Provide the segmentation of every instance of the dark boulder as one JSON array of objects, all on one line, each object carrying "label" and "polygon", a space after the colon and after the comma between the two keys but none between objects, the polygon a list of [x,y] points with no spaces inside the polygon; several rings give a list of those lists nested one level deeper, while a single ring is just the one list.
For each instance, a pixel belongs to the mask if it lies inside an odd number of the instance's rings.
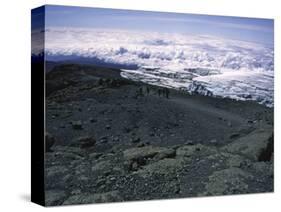
[{"label": "dark boulder", "polygon": [[46,152],[52,152],[51,148],[55,143],[55,137],[49,133],[47,132],[46,131],[45,138],[45,148]]},{"label": "dark boulder", "polygon": [[84,137],[80,137],[75,140],[73,141],[75,142],[72,142],[71,146],[79,147],[83,149],[88,148],[89,148],[93,147],[96,143],[96,139],[94,137],[90,136],[82,136]]},{"label": "dark boulder", "polygon": [[82,123],[79,119],[79,121],[73,121],[72,124],[72,128],[76,130],[80,130],[83,129]]}]

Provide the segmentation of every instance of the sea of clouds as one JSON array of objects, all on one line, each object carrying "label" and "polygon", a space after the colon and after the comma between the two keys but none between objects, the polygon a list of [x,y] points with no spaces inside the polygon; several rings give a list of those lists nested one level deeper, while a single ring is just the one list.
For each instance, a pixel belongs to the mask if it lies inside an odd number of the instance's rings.
[{"label": "sea of clouds", "polygon": [[122,76],[136,80],[140,80],[145,82],[162,86],[184,89],[190,92],[195,90],[200,92],[199,86],[204,94],[207,90],[209,94],[216,96],[228,97],[242,100],[249,99],[257,101],[268,106],[273,106],[274,56],[274,51],[273,47],[257,43],[228,39],[205,35],[193,35],[174,33],[163,33],[153,32],[105,29],[67,28],[57,28],[53,27],[45,30],[45,51],[47,58],[55,58],[56,56],[75,57],[99,60],[106,63],[122,65],[135,65],[140,68],[136,70],[123,70]]}]

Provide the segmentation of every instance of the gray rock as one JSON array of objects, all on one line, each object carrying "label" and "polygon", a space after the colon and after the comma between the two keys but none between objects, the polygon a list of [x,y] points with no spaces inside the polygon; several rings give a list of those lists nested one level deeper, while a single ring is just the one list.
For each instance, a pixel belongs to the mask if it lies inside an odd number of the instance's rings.
[{"label": "gray rock", "polygon": [[228,127],[232,127],[232,122],[230,121],[228,121],[227,124]]},{"label": "gray rock", "polygon": [[79,204],[96,203],[115,202],[122,201],[122,199],[118,191],[112,191],[104,193],[88,194],[84,194],[74,195],[70,197],[65,201],[63,203],[64,205],[75,204]]},{"label": "gray rock", "polygon": [[57,179],[59,177],[63,175],[66,175],[68,172],[69,171],[66,166],[60,165],[55,165],[57,166],[53,166],[46,168],[45,173],[47,178],[49,179],[54,178],[52,179]]},{"label": "gray rock", "polygon": [[155,135],[155,134],[156,133],[152,132],[148,134],[152,137],[156,136]]},{"label": "gray rock", "polygon": [[107,143],[108,141],[108,140],[107,136],[104,136],[100,138],[99,141],[101,143]]},{"label": "gray rock", "polygon": [[157,174],[164,175],[171,175],[176,173],[177,171],[182,169],[183,165],[184,164],[182,159],[165,158],[165,159],[143,166],[142,169],[140,169],[136,172],[142,176]]},{"label": "gray rock", "polygon": [[46,206],[59,205],[61,204],[66,196],[66,193],[64,191],[60,190],[49,190],[45,191],[45,202]]},{"label": "gray rock", "polygon": [[232,139],[238,138],[240,135],[239,133],[233,133],[235,134],[231,134],[229,138]]},{"label": "gray rock", "polygon": [[210,140],[210,144],[215,145],[219,144],[217,143],[219,142],[215,139],[211,139],[213,140]]},{"label": "gray rock", "polygon": [[93,118],[91,118],[88,120],[92,123],[93,123],[97,122],[97,120]]},{"label": "gray rock", "polygon": [[235,194],[240,194],[247,193],[248,191],[248,185],[245,181],[252,179],[253,177],[250,173],[246,172],[239,168],[228,168],[230,169],[226,169],[218,171],[213,172],[213,174],[209,176],[208,181],[205,186],[206,191],[205,191],[204,195],[216,195]]},{"label": "gray rock", "polygon": [[94,146],[96,143],[96,141],[94,137],[92,136],[85,136],[77,138],[74,142],[72,142],[71,146],[79,147],[83,149],[85,148],[89,148]]},{"label": "gray rock", "polygon": [[130,168],[131,171],[136,171],[137,170],[139,166],[137,162],[132,162]]},{"label": "gray rock", "polygon": [[255,122],[252,120],[248,120],[247,123],[252,124]]},{"label": "gray rock", "polygon": [[224,164],[228,167],[230,168],[233,167],[241,168],[243,165],[250,164],[250,160],[240,155],[228,153],[226,152],[219,152],[219,153],[211,155],[207,157],[208,160],[217,161]]},{"label": "gray rock", "polygon": [[103,173],[111,171],[113,165],[111,161],[109,160],[104,160],[102,161],[97,162],[92,168],[91,167],[92,172],[96,173],[100,172],[104,172]]},{"label": "gray rock", "polygon": [[179,147],[176,151],[176,155],[179,157],[192,157],[194,154],[196,157],[197,153],[202,152],[202,154],[208,155],[217,153],[217,150],[213,147],[208,147],[201,144],[196,144],[198,145],[191,145],[193,146],[187,145]]},{"label": "gray rock", "polygon": [[124,151],[123,152],[123,153],[125,160],[141,160],[145,158],[151,158],[155,156],[158,153],[162,151],[167,150],[167,148],[161,147],[148,146],[144,146],[144,147],[131,148]]},{"label": "gray rock", "polygon": [[194,142],[191,140],[187,140],[185,143],[185,145],[194,145]]},{"label": "gray rock", "polygon": [[142,147],[146,146],[146,143],[145,142],[141,142],[137,144],[137,147]]},{"label": "gray rock", "polygon": [[269,143],[272,136],[272,128],[268,128],[258,129],[247,135],[242,137],[223,147],[222,148],[223,151],[226,151],[231,153],[242,154],[249,158],[253,160],[258,161],[259,158],[261,153],[266,150],[267,147]]},{"label": "gray rock", "polygon": [[76,130],[80,130],[83,129],[82,123],[79,119],[78,121],[72,121],[72,128]]},{"label": "gray rock", "polygon": [[118,142],[120,140],[118,136],[114,137],[113,140],[114,142]]},{"label": "gray rock", "polygon": [[132,131],[132,129],[128,127],[124,127],[123,132],[128,133]]},{"label": "gray rock", "polygon": [[60,124],[59,128],[60,127],[61,128],[65,128],[65,125],[64,124]]},{"label": "gray rock", "polygon": [[79,189],[75,189],[70,192],[71,194],[72,195],[76,195],[81,194],[81,190]]},{"label": "gray rock", "polygon": [[56,151],[55,155],[54,155],[56,158],[56,160],[65,160],[63,161],[67,160],[69,161],[70,160],[76,160],[84,158],[81,155],[74,152],[73,152],[66,150],[65,151],[61,152],[63,151]]},{"label": "gray rock", "polygon": [[165,150],[164,150],[156,154],[154,158],[156,160],[160,160],[166,158],[172,158],[176,156],[176,151],[173,149],[167,149]]},{"label": "gray rock", "polygon": [[94,153],[96,152],[89,154],[89,158],[93,159],[97,159],[101,157],[102,155],[102,153]]},{"label": "gray rock", "polygon": [[54,136],[47,132],[46,131],[45,138],[45,148],[46,152],[50,152],[52,151],[51,148],[55,143],[56,141]]},{"label": "gray rock", "polygon": [[261,175],[263,175],[273,177],[273,167],[272,163],[262,162],[257,162],[252,164],[252,168]]},{"label": "gray rock", "polygon": [[139,137],[137,138],[131,138],[131,142],[134,143],[139,143],[141,140]]}]

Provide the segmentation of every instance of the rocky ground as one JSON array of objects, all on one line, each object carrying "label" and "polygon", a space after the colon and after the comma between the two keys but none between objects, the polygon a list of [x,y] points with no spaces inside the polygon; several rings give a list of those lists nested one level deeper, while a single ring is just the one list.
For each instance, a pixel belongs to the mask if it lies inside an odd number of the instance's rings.
[{"label": "rocky ground", "polygon": [[268,192],[273,192],[273,109],[249,101],[245,102],[189,94],[174,90],[168,90],[161,88],[127,80],[120,77],[120,71],[113,69],[69,64],[56,66],[46,74],[46,145],[45,168],[46,205],[59,205],[157,199]]}]

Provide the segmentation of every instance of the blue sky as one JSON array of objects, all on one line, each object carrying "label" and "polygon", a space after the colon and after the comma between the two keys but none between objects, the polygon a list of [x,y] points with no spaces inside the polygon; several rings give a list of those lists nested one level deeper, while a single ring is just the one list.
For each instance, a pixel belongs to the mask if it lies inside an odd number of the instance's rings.
[{"label": "blue sky", "polygon": [[274,23],[272,19],[245,18],[235,17],[214,16],[173,13],[152,12],[125,10],[106,9],[94,8],[76,7],[62,6],[56,6],[48,5],[46,8],[46,27],[74,27],[97,28],[116,29],[163,32],[196,34],[201,35],[209,35],[259,43],[272,45],[274,41]]}]

